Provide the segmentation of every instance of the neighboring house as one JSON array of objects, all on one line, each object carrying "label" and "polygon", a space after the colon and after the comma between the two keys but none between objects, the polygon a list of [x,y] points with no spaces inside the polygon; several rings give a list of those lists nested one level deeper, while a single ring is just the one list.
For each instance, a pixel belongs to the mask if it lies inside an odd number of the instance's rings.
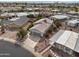
[{"label": "neighboring house", "polygon": [[52,20],[47,18],[43,18],[33,23],[34,24],[42,23],[45,19],[47,22],[53,23],[51,22]]},{"label": "neighboring house", "polygon": [[23,16],[27,16],[27,12],[16,12],[16,15],[19,17]]},{"label": "neighboring house", "polygon": [[67,14],[74,15],[78,15],[79,13],[79,12],[71,11],[69,12],[67,12]]},{"label": "neighboring house", "polygon": [[60,20],[65,20],[70,18],[66,15],[55,15],[50,17],[53,19]]},{"label": "neighboring house", "polygon": [[22,16],[26,16],[32,14],[35,16],[36,16],[40,13],[36,12],[16,12],[16,14],[18,17]]},{"label": "neighboring house", "polygon": [[67,21],[67,25],[73,27],[79,27],[79,19],[77,19],[73,20]]},{"label": "neighboring house", "polygon": [[71,18],[69,19],[75,19],[79,18],[78,15],[67,15]]},{"label": "neighboring house", "polygon": [[53,22],[53,21],[47,18],[42,18],[44,19],[41,19],[38,21],[34,23],[34,25],[30,30],[30,35],[35,36],[42,38],[47,32],[50,28]]},{"label": "neighboring house", "polygon": [[21,26],[29,21],[29,20],[26,16],[22,16],[20,17],[16,17],[6,20],[4,20],[4,24],[8,26],[14,25],[19,26]]},{"label": "neighboring house", "polygon": [[18,20],[19,18],[20,17],[15,17],[17,18],[8,19],[9,21],[13,21],[13,22]]},{"label": "neighboring house", "polygon": [[41,8],[27,8],[27,11],[31,11],[38,10]]},{"label": "neighboring house", "polygon": [[6,13],[2,13],[0,16],[11,17],[16,16],[21,17],[22,16],[26,16],[32,14],[36,16],[40,13],[36,12],[18,12],[14,13],[16,12],[12,13],[4,12]]},{"label": "neighboring house", "polygon": [[21,10],[21,7],[17,6],[19,7],[2,7],[1,10],[3,12],[8,12],[17,11]]},{"label": "neighboring house", "polygon": [[56,34],[49,39],[49,44],[52,45],[53,48],[58,48],[56,49],[63,51],[61,52],[67,53],[72,56],[79,56],[79,34],[78,33],[66,30],[59,30]]},{"label": "neighboring house", "polygon": [[3,12],[0,16],[10,18],[11,16],[11,18],[16,16],[15,13],[11,13],[5,12],[4,14]]},{"label": "neighboring house", "polygon": [[33,8],[27,8],[25,9],[29,12],[33,11]]},{"label": "neighboring house", "polygon": [[52,13],[55,14],[60,13],[60,10],[52,10]]}]

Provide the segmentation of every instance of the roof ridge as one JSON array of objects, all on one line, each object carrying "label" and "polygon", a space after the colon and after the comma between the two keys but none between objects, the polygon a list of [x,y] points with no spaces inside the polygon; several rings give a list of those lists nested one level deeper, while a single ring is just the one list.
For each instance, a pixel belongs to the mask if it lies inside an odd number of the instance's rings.
[{"label": "roof ridge", "polygon": [[79,35],[78,33],[78,39],[77,37],[76,43],[74,49],[75,49],[78,41]]},{"label": "roof ridge", "polygon": [[71,36],[72,32],[73,31],[69,31],[67,32],[71,32],[68,38],[68,40],[66,40],[66,42],[64,43],[65,45],[67,41],[68,41]]}]

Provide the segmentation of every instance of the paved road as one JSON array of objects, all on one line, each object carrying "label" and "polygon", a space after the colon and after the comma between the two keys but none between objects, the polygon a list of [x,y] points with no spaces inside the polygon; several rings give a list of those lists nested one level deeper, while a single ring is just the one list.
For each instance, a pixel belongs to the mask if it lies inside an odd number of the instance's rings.
[{"label": "paved road", "polygon": [[0,57],[3,57],[1,56],[6,57],[4,56],[9,57],[34,57],[34,55],[25,49],[21,47],[17,46],[16,46],[13,44],[9,42],[2,40],[0,40]]}]

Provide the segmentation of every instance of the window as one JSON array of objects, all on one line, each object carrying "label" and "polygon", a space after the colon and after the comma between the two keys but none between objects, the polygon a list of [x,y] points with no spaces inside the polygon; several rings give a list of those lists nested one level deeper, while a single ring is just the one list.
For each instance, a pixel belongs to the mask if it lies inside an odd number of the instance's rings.
[{"label": "window", "polygon": [[68,53],[70,50],[70,49],[66,47],[65,48],[65,49]]},{"label": "window", "polygon": [[31,32],[31,36],[32,35],[36,36],[41,37],[41,34],[36,32]]},{"label": "window", "polygon": [[72,54],[72,50],[66,47],[64,47],[66,53],[67,52],[68,54]]},{"label": "window", "polygon": [[62,46],[60,44],[56,44],[55,42],[55,47],[59,49],[62,49]]}]

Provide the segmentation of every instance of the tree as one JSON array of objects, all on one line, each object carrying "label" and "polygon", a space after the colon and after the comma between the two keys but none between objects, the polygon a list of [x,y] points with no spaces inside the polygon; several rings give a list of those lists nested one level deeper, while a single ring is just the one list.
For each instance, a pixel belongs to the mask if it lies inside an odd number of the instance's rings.
[{"label": "tree", "polygon": [[22,5],[24,6],[21,6],[22,10],[21,8],[22,12],[26,6]]},{"label": "tree", "polygon": [[43,18],[43,16],[39,14],[36,18],[38,20],[42,18]]},{"label": "tree", "polygon": [[49,4],[49,8],[52,8],[54,6],[51,4]]},{"label": "tree", "polygon": [[75,12],[78,12],[78,8],[76,7],[74,7]]},{"label": "tree", "polygon": [[23,9],[27,6],[21,6],[22,10]]},{"label": "tree", "polygon": [[30,24],[27,29],[28,31],[32,26],[33,28],[33,23],[30,23]]},{"label": "tree", "polygon": [[17,40],[21,41],[25,41],[22,39],[24,39],[27,33],[28,32],[22,29],[21,28],[17,34],[17,38],[18,36]]},{"label": "tree", "polygon": [[61,22],[58,20],[54,20],[54,23],[58,29],[60,26],[62,26]]},{"label": "tree", "polygon": [[57,27],[52,26],[54,27],[52,28],[54,32],[57,31]]},{"label": "tree", "polygon": [[2,34],[5,33],[5,28],[3,20],[3,18],[0,22],[1,28],[1,32]]},{"label": "tree", "polygon": [[36,17],[32,14],[27,15],[28,18],[32,18]]},{"label": "tree", "polygon": [[1,30],[2,34],[5,33],[5,27],[3,26],[1,26]]},{"label": "tree", "polygon": [[2,20],[8,18],[4,16],[0,16],[0,20],[1,18]]}]

